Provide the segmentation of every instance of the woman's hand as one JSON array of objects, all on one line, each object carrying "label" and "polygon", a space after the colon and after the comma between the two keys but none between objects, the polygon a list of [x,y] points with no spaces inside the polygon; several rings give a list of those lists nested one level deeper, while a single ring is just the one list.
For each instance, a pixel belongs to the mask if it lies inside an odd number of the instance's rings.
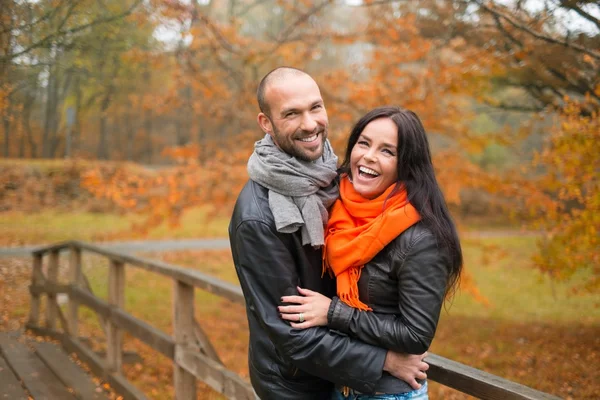
[{"label": "woman's hand", "polygon": [[297,289],[301,296],[283,296],[281,299],[283,303],[290,303],[295,305],[279,306],[278,309],[282,319],[290,321],[293,328],[299,329],[303,329],[315,326],[327,326],[327,315],[331,301],[331,299],[317,292],[297,287]]}]

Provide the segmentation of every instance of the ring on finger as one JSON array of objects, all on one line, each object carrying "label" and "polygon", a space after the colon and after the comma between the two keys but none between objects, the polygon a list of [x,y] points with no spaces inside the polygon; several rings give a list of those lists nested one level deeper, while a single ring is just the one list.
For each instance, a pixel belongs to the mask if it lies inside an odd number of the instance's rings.
[{"label": "ring on finger", "polygon": [[299,320],[297,320],[301,323],[303,323],[305,321],[303,313],[299,313]]}]

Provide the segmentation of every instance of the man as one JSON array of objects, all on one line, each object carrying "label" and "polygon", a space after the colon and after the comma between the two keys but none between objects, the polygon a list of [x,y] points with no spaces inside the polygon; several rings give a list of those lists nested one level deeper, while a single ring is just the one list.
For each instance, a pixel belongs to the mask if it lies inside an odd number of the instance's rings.
[{"label": "man", "polygon": [[327,219],[327,209],[337,198],[336,170],[337,159],[327,140],[328,118],[318,86],[310,76],[299,70],[285,67],[274,70],[265,76],[259,85],[257,94],[260,111],[257,118],[259,126],[267,135],[257,143],[248,164],[250,179],[238,197],[229,228],[230,243],[237,274],[245,297],[250,336],[249,353],[249,368],[252,385],[261,399],[309,400],[330,398],[334,384],[350,387],[360,392],[371,392],[384,370],[419,388],[415,378],[424,380],[427,367],[420,356],[400,355],[359,341],[322,327],[296,330],[280,318],[277,308],[283,295],[297,294],[297,285],[331,296],[335,295],[335,281],[322,274],[322,247],[324,240],[323,226]]}]

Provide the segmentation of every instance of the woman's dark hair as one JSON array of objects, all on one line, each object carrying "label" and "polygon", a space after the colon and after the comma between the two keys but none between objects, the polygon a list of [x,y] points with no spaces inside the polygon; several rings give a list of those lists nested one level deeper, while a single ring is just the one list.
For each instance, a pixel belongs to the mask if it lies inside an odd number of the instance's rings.
[{"label": "woman's dark hair", "polygon": [[398,181],[390,196],[395,195],[403,183],[406,187],[408,199],[420,214],[421,220],[432,232],[441,246],[446,249],[450,257],[450,265],[449,276],[446,293],[450,294],[454,292],[459,280],[463,262],[461,247],[456,228],[448,210],[445,199],[436,179],[430,153],[429,145],[425,130],[418,116],[412,111],[393,106],[386,106],[373,109],[360,119],[353,128],[349,138],[344,161],[337,172],[350,174],[350,161],[352,150],[365,127],[372,121],[382,118],[389,118],[398,127],[397,169]]}]

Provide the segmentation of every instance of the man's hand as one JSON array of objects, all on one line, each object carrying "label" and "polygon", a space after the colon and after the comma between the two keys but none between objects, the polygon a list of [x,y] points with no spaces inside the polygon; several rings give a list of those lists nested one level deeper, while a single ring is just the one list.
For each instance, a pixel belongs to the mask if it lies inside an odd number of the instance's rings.
[{"label": "man's hand", "polygon": [[427,352],[421,355],[403,354],[388,351],[385,360],[383,369],[395,377],[407,382],[414,390],[421,388],[421,384],[417,383],[417,379],[422,380],[427,378],[425,371],[429,370],[429,365],[422,360],[427,356]]}]

